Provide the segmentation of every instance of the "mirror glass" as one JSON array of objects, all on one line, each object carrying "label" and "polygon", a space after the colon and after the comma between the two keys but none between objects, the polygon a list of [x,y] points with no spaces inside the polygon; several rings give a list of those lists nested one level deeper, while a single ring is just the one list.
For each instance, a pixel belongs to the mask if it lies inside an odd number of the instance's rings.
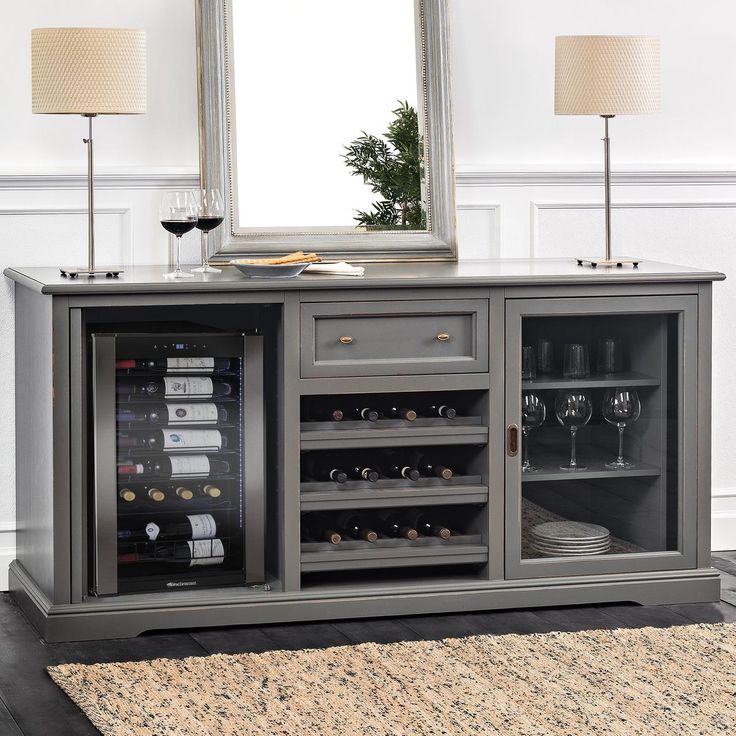
[{"label": "mirror glass", "polygon": [[425,94],[420,4],[411,0],[234,0],[229,3],[228,34],[228,86],[230,155],[232,163],[232,233],[363,233],[377,231],[427,231],[425,144]]}]

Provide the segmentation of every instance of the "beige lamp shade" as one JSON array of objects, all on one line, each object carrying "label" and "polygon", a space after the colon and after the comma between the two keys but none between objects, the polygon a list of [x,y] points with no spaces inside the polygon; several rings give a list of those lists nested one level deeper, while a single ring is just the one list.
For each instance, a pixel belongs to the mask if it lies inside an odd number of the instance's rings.
[{"label": "beige lamp shade", "polygon": [[556,38],[555,71],[555,114],[578,115],[619,115],[652,113],[660,110],[660,39],[646,36],[586,36],[560,36]]},{"label": "beige lamp shade", "polygon": [[145,33],[139,30],[114,28],[42,28],[32,30],[32,113],[79,114],[141,114],[146,112],[146,56]]}]

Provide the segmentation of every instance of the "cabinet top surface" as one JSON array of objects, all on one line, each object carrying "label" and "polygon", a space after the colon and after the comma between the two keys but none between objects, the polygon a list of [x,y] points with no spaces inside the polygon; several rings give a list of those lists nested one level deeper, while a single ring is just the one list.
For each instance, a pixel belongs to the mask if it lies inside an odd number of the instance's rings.
[{"label": "cabinet top surface", "polygon": [[7,277],[31,289],[48,294],[96,294],[162,292],[251,291],[403,287],[464,286],[510,286],[527,285],[645,283],[714,281],[726,278],[723,273],[643,260],[636,269],[629,267],[613,268],[578,266],[574,259],[522,259],[466,260],[455,263],[431,262],[365,264],[365,275],[361,277],[305,273],[293,279],[260,279],[244,277],[235,267],[224,266],[221,274],[201,275],[177,281],[162,278],[167,266],[129,266],[118,278],[82,277],[73,280],[62,276],[57,267],[7,267],[4,272]]}]

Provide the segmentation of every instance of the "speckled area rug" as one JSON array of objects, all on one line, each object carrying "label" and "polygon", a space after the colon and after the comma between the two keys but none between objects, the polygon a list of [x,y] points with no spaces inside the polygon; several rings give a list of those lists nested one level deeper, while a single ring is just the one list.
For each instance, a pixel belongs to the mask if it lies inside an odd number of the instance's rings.
[{"label": "speckled area rug", "polygon": [[414,736],[493,734],[508,736],[612,736],[707,735],[736,732],[736,624],[703,624],[664,629],[652,628],[533,635],[479,636],[438,641],[356,645],[335,648],[90,665],[67,664],[48,668],[52,678],[75,701],[104,736],[280,736],[327,735]]}]

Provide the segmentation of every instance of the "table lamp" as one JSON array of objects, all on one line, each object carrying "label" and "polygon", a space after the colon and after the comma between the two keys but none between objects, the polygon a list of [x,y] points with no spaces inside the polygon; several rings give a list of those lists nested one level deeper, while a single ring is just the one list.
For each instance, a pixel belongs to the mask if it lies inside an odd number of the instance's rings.
[{"label": "table lamp", "polygon": [[146,110],[146,61],[145,32],[137,30],[114,28],[41,28],[32,30],[32,112],[49,114],[80,114],[88,119],[88,137],[82,140],[87,145],[88,231],[88,263],[86,267],[74,268],[61,268],[62,275],[74,278],[81,274],[90,277],[101,274],[111,277],[123,272],[121,267],[98,268],[95,264],[94,233],[93,140],[92,132],[94,116],[109,114],[143,114]]},{"label": "table lamp", "polygon": [[588,263],[593,267],[600,265],[621,267],[625,264],[637,266],[641,259],[612,257],[611,248],[610,154],[608,128],[609,119],[617,115],[653,113],[660,109],[660,39],[644,36],[586,36],[560,36],[556,38],[555,71],[555,115],[598,115],[604,119],[604,139],[605,258],[577,258],[579,266]]}]

